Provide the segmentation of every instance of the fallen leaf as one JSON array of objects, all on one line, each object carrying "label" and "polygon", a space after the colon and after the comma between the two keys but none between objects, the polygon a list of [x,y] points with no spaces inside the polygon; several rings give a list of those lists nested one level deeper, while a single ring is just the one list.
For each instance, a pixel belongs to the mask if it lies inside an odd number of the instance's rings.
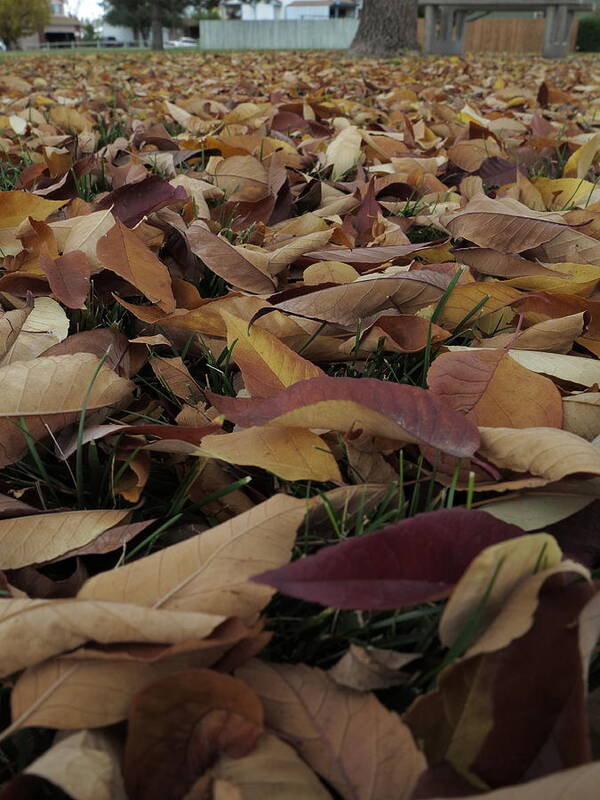
[{"label": "fallen leaf", "polygon": [[[338,685],[323,671],[303,665],[281,665],[254,660],[235,673],[254,690],[264,705],[266,725],[279,735],[293,741],[300,756],[344,798],[387,800],[391,797],[409,798],[425,763],[410,734],[398,715],[385,709],[372,694],[357,692]],[[363,734],[368,728],[369,736]]]},{"label": "fallen leaf", "polygon": [[207,670],[188,670],[173,674],[146,688],[134,698],[129,715],[129,722],[124,754],[123,770],[128,797],[132,799],[156,800],[167,797],[183,797],[198,776],[212,764],[221,753],[237,759],[250,755],[263,731],[263,709],[257,697],[245,684],[233,677]]},{"label": "fallen leaf", "polygon": [[306,506],[304,501],[282,495],[276,495],[246,512],[199,535],[115,570],[98,574],[83,586],[78,596],[84,599],[106,599],[116,602],[131,602],[139,605],[233,616],[253,622],[273,592],[250,582],[249,578],[262,570],[267,565],[279,566],[289,561],[296,528],[304,517]]},{"label": "fallen leaf", "polygon": [[224,310],[221,313],[227,327],[227,342],[232,351],[232,358],[241,370],[245,387],[253,397],[269,397],[284,388],[305,379],[325,375],[321,369],[290,349],[271,333],[255,326],[249,328],[248,323]]},{"label": "fallen leaf", "polygon": [[115,225],[98,240],[96,247],[97,258],[103,266],[128,281],[137,288],[152,302],[157,304],[160,309],[166,313],[174,311],[176,305],[167,268],[140,239],[137,235],[118,220]]},{"label": "fallen leaf", "polygon": [[395,609],[448,596],[470,562],[484,547],[522,535],[522,529],[501,522],[482,512],[456,508],[422,514],[361,537],[348,540],[285,566],[253,576],[254,581],[272,586],[282,593],[335,608],[358,609]]},{"label": "fallen leaf", "polygon": [[86,545],[97,538],[101,533],[119,524],[129,513],[128,509],[122,510],[93,510],[57,512],[0,520],[0,569],[14,569],[24,566],[49,561]]},{"label": "fallen leaf", "polygon": [[346,378],[317,377],[297,383],[272,397],[261,399],[234,399],[206,393],[210,400],[227,419],[245,427],[257,425],[272,425],[336,430],[355,438],[359,433],[407,442],[427,443],[444,451],[459,456],[471,455],[477,447],[477,437],[471,423],[440,400],[432,393],[418,388],[365,378],[358,379]]},{"label": "fallen leaf", "polygon": [[337,463],[329,448],[322,438],[309,430],[293,427],[258,426],[224,435],[210,435],[203,438],[201,445],[197,450],[198,455],[216,458],[231,464],[260,467],[286,480],[310,480],[322,482],[342,480]]},{"label": "fallen leaf", "polygon": [[[521,366],[504,350],[468,350],[441,354],[430,368],[427,377],[429,388],[454,409],[463,413],[476,424],[494,427],[528,428],[537,426],[561,428],[563,419],[562,402],[559,391],[551,381]],[[519,386],[519,393],[511,391],[509,387]]]}]

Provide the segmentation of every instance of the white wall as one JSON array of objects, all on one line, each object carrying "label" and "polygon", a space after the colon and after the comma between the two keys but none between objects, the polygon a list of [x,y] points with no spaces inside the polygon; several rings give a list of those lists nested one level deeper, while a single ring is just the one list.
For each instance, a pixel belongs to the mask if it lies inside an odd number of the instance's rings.
[{"label": "white wall", "polygon": [[242,19],[251,21],[256,20],[271,20],[275,19],[275,10],[272,4],[263,2],[259,2],[255,4],[243,3],[241,7]]},{"label": "white wall", "polygon": [[329,6],[319,6],[315,5],[297,6],[285,5],[283,18],[287,20],[318,19],[329,19]]},{"label": "white wall", "polygon": [[111,25],[107,22],[103,22],[100,34],[101,38],[105,38],[114,37],[119,42],[127,43],[135,40],[135,39],[132,29],[124,26],[117,26]]}]

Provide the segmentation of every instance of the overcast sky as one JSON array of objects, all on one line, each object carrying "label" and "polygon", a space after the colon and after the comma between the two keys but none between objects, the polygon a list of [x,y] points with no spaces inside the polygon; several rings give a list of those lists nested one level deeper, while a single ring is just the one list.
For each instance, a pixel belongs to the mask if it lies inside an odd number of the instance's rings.
[{"label": "overcast sky", "polygon": [[83,19],[95,19],[102,15],[102,8],[100,0],[67,0],[66,4],[71,12]]}]

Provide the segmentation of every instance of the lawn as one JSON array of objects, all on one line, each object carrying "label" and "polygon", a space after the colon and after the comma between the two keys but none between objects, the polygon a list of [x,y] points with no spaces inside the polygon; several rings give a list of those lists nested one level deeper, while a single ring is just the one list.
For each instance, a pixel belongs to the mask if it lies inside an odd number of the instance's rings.
[{"label": "lawn", "polygon": [[600,288],[600,57],[578,56],[559,63],[515,55],[354,61],[339,53],[100,52],[0,57],[0,667],[2,674],[0,800],[71,797],[77,800],[263,800],[400,800],[473,796],[502,800],[595,799],[600,773],[600,594]]}]

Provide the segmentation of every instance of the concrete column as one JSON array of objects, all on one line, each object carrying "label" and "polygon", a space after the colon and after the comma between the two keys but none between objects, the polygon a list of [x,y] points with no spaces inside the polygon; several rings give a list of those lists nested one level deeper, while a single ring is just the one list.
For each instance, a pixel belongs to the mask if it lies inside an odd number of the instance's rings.
[{"label": "concrete column", "polygon": [[426,54],[430,54],[434,52],[433,48],[436,35],[436,18],[435,10],[433,5],[427,5],[425,8],[425,21],[424,44],[424,50]]},{"label": "concrete column", "polygon": [[543,56],[547,58],[564,58],[567,53],[568,38],[570,27],[569,17],[572,22],[572,11],[570,15],[567,7],[562,5],[557,7],[551,6],[546,7]]}]

